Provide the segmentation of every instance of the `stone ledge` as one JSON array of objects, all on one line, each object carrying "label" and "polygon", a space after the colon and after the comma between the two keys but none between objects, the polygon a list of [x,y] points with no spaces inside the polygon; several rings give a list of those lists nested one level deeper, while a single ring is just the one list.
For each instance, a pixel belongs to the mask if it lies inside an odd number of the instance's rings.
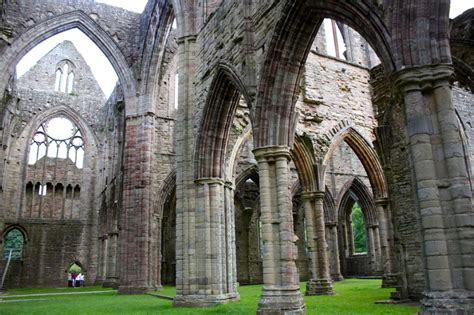
[{"label": "stone ledge", "polygon": [[216,305],[225,304],[238,301],[240,300],[240,295],[237,293],[233,293],[231,294],[209,295],[202,295],[198,294],[194,295],[178,295],[174,298],[173,302],[173,306],[178,307],[211,307]]}]

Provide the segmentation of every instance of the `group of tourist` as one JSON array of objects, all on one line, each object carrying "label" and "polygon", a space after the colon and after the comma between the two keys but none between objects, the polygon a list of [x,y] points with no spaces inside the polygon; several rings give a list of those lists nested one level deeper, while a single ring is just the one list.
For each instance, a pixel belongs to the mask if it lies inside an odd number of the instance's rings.
[{"label": "group of tourist", "polygon": [[69,272],[68,275],[68,282],[69,286],[74,288],[77,287],[84,287],[85,277],[81,272],[77,273],[78,272]]}]

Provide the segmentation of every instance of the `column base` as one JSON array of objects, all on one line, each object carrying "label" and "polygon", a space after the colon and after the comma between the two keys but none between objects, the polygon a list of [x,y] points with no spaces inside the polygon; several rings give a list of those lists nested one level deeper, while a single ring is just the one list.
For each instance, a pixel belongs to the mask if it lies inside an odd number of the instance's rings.
[{"label": "column base", "polygon": [[258,315],[293,315],[306,314],[306,306],[304,303],[303,297],[297,286],[293,287],[282,287],[264,286],[258,305],[257,312]]},{"label": "column base", "polygon": [[474,314],[474,291],[467,291],[461,290],[457,291],[444,292],[423,292],[424,297],[421,301],[422,307],[420,314],[425,315],[436,315],[440,314],[447,315],[455,315]]},{"label": "column base", "polygon": [[333,295],[334,293],[332,285],[332,281],[329,279],[311,279],[307,282],[305,295],[309,296],[324,295]]},{"label": "column base", "polygon": [[331,275],[332,280],[333,282],[345,280],[344,279],[343,277],[342,274],[333,274],[335,275]]},{"label": "column base", "polygon": [[384,288],[395,288],[399,286],[398,282],[398,278],[396,274],[388,274],[382,276],[382,283],[381,287]]},{"label": "column base", "polygon": [[226,304],[231,302],[235,302],[240,300],[240,295],[237,293],[231,293],[233,294],[210,295],[199,294],[191,295],[176,295],[173,301],[173,306],[178,307],[209,307],[222,304]]},{"label": "column base", "polygon": [[118,288],[118,293],[121,294],[127,295],[138,294],[144,294],[153,289],[150,287],[141,287],[129,286],[125,286],[119,285]]},{"label": "column base", "polygon": [[102,283],[102,287],[105,288],[107,288],[118,289],[120,284],[119,283],[119,279],[115,277],[109,277]]}]

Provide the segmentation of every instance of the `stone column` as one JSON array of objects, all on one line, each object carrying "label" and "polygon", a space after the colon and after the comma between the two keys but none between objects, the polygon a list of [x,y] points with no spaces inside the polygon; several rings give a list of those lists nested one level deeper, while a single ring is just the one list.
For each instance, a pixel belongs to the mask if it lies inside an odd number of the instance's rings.
[{"label": "stone column", "polygon": [[237,262],[235,232],[235,214],[234,199],[235,191],[233,183],[226,181],[224,187],[225,220],[224,223],[225,234],[226,254],[225,261],[227,265],[226,267],[228,271],[226,275],[227,290],[230,294],[235,295],[235,299],[240,299],[237,290]]},{"label": "stone column", "polygon": [[372,225],[367,225],[366,228],[366,232],[368,248],[368,253],[370,260],[371,268],[370,268],[372,273],[375,273],[376,269],[376,259],[375,244],[375,240],[374,229]]},{"label": "stone column", "polygon": [[120,285],[118,289],[120,294],[139,294],[144,293],[152,288],[149,275],[150,253],[150,237],[151,215],[153,211],[152,175],[151,170],[153,158],[154,130],[155,118],[153,113],[145,113],[147,114],[127,115],[125,123],[124,166],[123,172],[124,176],[123,185],[123,208],[121,213],[120,250]]},{"label": "stone column", "polygon": [[374,234],[375,256],[376,263],[375,270],[377,275],[381,275],[382,274],[381,255],[381,251],[380,236],[378,224],[373,226]]},{"label": "stone column", "polygon": [[453,72],[449,65],[432,65],[403,70],[395,74],[395,82],[403,97],[406,120],[407,139],[414,179],[416,204],[420,219],[425,275],[425,290],[422,302],[422,314],[468,314],[474,312],[474,251],[471,246],[474,242],[474,229],[472,223],[472,194],[459,127],[454,107],[451,100],[451,91],[449,81]]},{"label": "stone column", "polygon": [[339,246],[338,233],[337,222],[329,222],[331,223],[326,223],[327,230],[328,229],[329,229],[329,233],[331,236],[332,241],[330,247],[331,245],[332,250],[331,251],[333,256],[333,260],[332,260],[334,264],[333,272],[331,275],[333,281],[342,281],[343,277],[341,273],[341,270],[339,254]]},{"label": "stone column", "polygon": [[391,261],[392,254],[391,252],[392,250],[389,239],[390,239],[391,230],[389,226],[390,223],[388,219],[388,202],[387,198],[382,198],[375,201],[376,208],[377,218],[379,225],[379,230],[381,249],[382,271],[383,271],[382,284],[382,288],[396,287],[398,282],[396,274],[394,274],[392,266],[392,259]]},{"label": "stone column", "polygon": [[96,281],[95,281],[97,285],[101,285],[104,281],[106,276],[106,272],[107,258],[108,260],[107,253],[107,235],[103,235],[98,238],[99,242],[98,241],[99,246],[98,251],[98,267]]},{"label": "stone column", "polygon": [[294,234],[289,187],[288,161],[290,160],[289,148],[285,146],[271,146],[258,148],[253,151],[258,162],[260,190],[262,233],[264,251],[263,260],[263,280],[264,284],[257,310],[257,314],[305,314],[306,307],[299,289],[299,277],[295,262],[298,252],[295,244],[296,238]]},{"label": "stone column", "polygon": [[117,262],[118,250],[117,252],[118,242],[118,231],[115,231],[108,234],[107,247],[107,265],[105,275],[105,282],[103,283],[103,287],[108,288],[112,288],[116,289],[118,286]]},{"label": "stone column", "polygon": [[235,300],[240,300],[236,288],[234,221],[233,207],[231,203],[232,187],[219,178],[202,178],[196,180],[195,231],[194,239],[195,245],[194,260],[195,272],[191,281],[195,283],[191,294],[176,297],[173,303],[177,306],[196,306],[200,307],[226,303]]},{"label": "stone column", "polygon": [[195,14],[191,11],[179,12],[184,15],[185,22],[183,32],[178,41],[178,70],[180,74],[179,85],[179,104],[176,128],[177,155],[176,160],[177,167],[176,210],[176,295],[174,301],[174,306],[208,306],[225,303],[240,299],[236,289],[234,236],[233,202],[229,195],[233,194],[222,178],[202,178],[195,180],[194,160],[196,135],[195,134],[195,74],[197,62],[196,57],[197,53],[196,37],[193,32]]},{"label": "stone column", "polygon": [[348,252],[348,256],[354,255],[355,251],[354,238],[352,224],[352,219],[350,215],[348,215],[346,219],[346,235]]},{"label": "stone column", "polygon": [[325,234],[325,227],[323,205],[324,191],[320,191],[316,192],[304,192],[302,195],[305,211],[306,223],[308,239],[308,249],[310,260],[310,279],[307,283],[306,295],[332,295],[333,293],[332,282],[329,270],[329,260],[327,250],[327,246]]},{"label": "stone column", "polygon": [[162,257],[161,253],[162,251],[162,233],[163,229],[162,224],[162,216],[154,212],[153,217],[153,221],[154,221],[152,234],[154,239],[153,253],[151,253],[153,262],[153,264],[149,267],[154,269],[152,274],[152,278],[151,280],[154,288],[157,290],[162,288],[161,279],[162,267],[161,263]]}]

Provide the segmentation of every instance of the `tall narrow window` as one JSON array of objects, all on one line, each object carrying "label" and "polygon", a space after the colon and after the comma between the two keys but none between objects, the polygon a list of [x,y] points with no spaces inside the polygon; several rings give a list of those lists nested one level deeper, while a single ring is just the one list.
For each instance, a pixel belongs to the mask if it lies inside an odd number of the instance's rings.
[{"label": "tall narrow window", "polygon": [[55,86],[54,90],[57,92],[58,92],[60,88],[60,84],[62,73],[60,69],[57,69],[56,71]]},{"label": "tall narrow window", "polygon": [[74,64],[68,60],[63,60],[57,64],[56,68],[55,91],[66,93],[72,93],[74,85],[74,73],[73,71],[75,68]]},{"label": "tall narrow window", "polygon": [[356,202],[353,207],[351,215],[352,221],[352,226],[354,245],[354,253],[363,253],[367,251],[366,240],[366,231],[363,214],[360,205]]},{"label": "tall narrow window", "polygon": [[67,77],[69,73],[69,65],[66,63],[65,63],[62,68],[62,73],[60,85],[60,91],[62,92],[66,92],[67,81]]},{"label": "tall narrow window", "polygon": [[67,94],[72,93],[74,78],[74,74],[72,71],[68,74],[67,81],[68,81],[67,84]]},{"label": "tall narrow window", "polygon": [[55,117],[41,124],[35,133],[30,144],[30,147],[28,159],[28,164],[33,165],[43,158],[47,157],[55,159],[69,159],[79,168],[83,168],[84,150],[84,142],[80,130],[68,119],[64,117]]},{"label": "tall narrow window", "polygon": [[39,188],[39,195],[42,196],[46,196],[47,194],[47,185],[40,185]]},{"label": "tall narrow window", "polygon": [[346,50],[345,43],[336,21],[329,19],[324,19],[323,21],[326,37],[326,42],[327,54],[334,57],[342,59],[346,59],[344,54]]},{"label": "tall narrow window", "polygon": [[11,252],[11,259],[17,260],[21,259],[24,241],[24,237],[22,232],[18,228],[14,228],[7,233],[4,238],[3,255],[4,259],[8,259]]}]

